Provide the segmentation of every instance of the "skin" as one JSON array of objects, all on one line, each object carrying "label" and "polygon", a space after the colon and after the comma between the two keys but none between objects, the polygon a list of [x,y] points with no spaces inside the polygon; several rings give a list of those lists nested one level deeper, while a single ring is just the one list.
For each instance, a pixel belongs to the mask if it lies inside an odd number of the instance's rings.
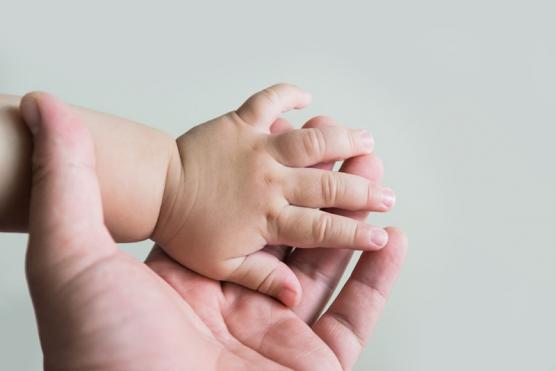
[{"label": "skin", "polygon": [[[330,213],[318,209],[334,207],[348,210],[387,211],[393,206],[395,200],[393,192],[378,183],[356,175],[329,171],[311,167],[319,163],[345,159],[372,152],[374,142],[369,133],[363,130],[352,130],[337,126],[322,126],[271,134],[270,128],[283,112],[308,106],[311,99],[309,94],[292,85],[280,84],[268,88],[252,96],[238,109],[196,127],[177,139],[179,158],[170,168],[166,192],[175,198],[166,200],[170,206],[163,207],[154,238],[172,258],[193,270],[214,279],[233,282],[275,297],[291,307],[301,299],[302,288],[293,271],[279,259],[262,249],[268,245],[291,245],[299,248],[338,247],[370,251],[386,246],[388,235],[383,229],[340,215]],[[182,248],[186,240],[188,249]]]},{"label": "skin", "polygon": [[[26,264],[27,277],[36,313],[46,370],[95,370],[244,369],[346,370],[353,366],[381,311],[405,255],[406,239],[398,229],[388,228],[389,242],[382,250],[363,253],[354,271],[338,297],[323,315],[319,315],[338,282],[347,262],[345,250],[328,249],[296,250],[290,254],[286,247],[267,247],[267,252],[283,260],[295,273],[307,294],[295,308],[289,308],[262,294],[231,283],[222,283],[200,275],[175,262],[159,248],[154,249],[144,264],[119,251],[103,220],[102,199],[95,164],[94,145],[86,126],[72,115],[67,107],[52,97],[44,95],[27,95],[22,104],[22,113],[33,134],[34,143],[29,224],[30,235]],[[347,160],[342,171],[378,180],[381,176],[380,162],[371,154]],[[366,213],[343,211],[346,216],[361,218]],[[307,125],[329,125],[322,119],[315,119]],[[287,123],[278,121],[276,130],[287,130]]]},{"label": "skin", "polygon": [[[73,106],[70,113],[87,126],[94,143],[98,175],[104,207],[104,219],[113,237],[119,242],[133,242],[150,238],[156,226],[162,202],[170,159],[176,150],[173,138],[153,128],[121,118]],[[5,95],[0,95],[0,232],[28,232],[28,215],[31,180],[31,162],[32,144],[30,134],[21,117],[19,109],[20,97]]]},{"label": "skin", "polygon": [[[104,205],[103,216],[111,235],[119,242],[153,239],[177,262],[212,279],[230,281],[277,298],[290,307],[296,305],[302,296],[302,287],[296,275],[286,264],[264,249],[268,245],[289,245],[301,248],[343,248],[373,251],[384,248],[389,235],[382,229],[320,208],[337,208],[354,211],[388,211],[396,201],[393,192],[376,181],[356,175],[327,171],[313,165],[372,153],[374,141],[366,131],[327,125],[271,133],[270,129],[282,112],[307,106],[311,99],[309,94],[292,85],[278,84],[255,94],[236,110],[193,128],[174,142],[158,131],[135,123],[75,107],[61,114],[65,120],[83,122],[92,135],[96,157],[101,196]],[[26,230],[30,175],[28,166],[31,148],[30,138],[14,108],[18,98],[4,96],[0,101],[0,139],[6,147],[0,161],[4,181],[0,183],[0,230]],[[21,100],[22,112],[31,112],[25,106],[30,100]]]}]

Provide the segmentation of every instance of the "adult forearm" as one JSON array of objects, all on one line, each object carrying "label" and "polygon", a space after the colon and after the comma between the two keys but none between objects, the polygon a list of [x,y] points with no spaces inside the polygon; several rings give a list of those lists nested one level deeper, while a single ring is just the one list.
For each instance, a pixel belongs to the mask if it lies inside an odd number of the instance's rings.
[{"label": "adult forearm", "polygon": [[[169,136],[155,129],[124,119],[74,106],[75,114],[83,120],[89,129],[94,140],[98,174],[101,187],[105,222],[115,239],[120,242],[138,241],[150,237],[156,225],[164,191],[166,175],[170,160],[176,150],[174,140]],[[0,95],[0,231],[25,232],[27,228],[31,167],[32,142],[30,134],[22,121],[18,108],[20,97],[4,95]]]}]

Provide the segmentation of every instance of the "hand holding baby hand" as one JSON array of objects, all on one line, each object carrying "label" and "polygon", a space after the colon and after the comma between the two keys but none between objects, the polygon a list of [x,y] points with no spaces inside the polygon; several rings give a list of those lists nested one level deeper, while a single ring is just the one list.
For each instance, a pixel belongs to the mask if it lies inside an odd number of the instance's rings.
[{"label": "hand holding baby hand", "polygon": [[394,196],[391,190],[354,175],[309,168],[319,163],[345,159],[372,152],[373,140],[367,132],[336,127],[324,127],[294,130],[271,136],[270,128],[280,114],[289,110],[302,108],[310,103],[310,95],[291,85],[281,84],[266,89],[252,96],[238,109],[194,128],[177,140],[177,155],[169,171],[167,186],[158,225],[154,238],[173,258],[190,268],[214,279],[231,281],[276,297],[287,305],[295,305],[301,295],[301,287],[291,269],[272,254],[260,250],[267,245],[288,245],[303,248],[324,247],[375,250],[386,246],[388,235],[384,230],[352,219],[323,211],[318,208],[336,208],[349,210],[386,211],[393,206]]}]

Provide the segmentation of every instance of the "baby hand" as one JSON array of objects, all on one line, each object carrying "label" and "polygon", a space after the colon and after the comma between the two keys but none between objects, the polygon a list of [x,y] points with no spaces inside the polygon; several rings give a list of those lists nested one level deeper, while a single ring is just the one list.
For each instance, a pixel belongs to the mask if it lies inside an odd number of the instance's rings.
[{"label": "baby hand", "polygon": [[272,254],[260,250],[267,245],[285,245],[303,248],[323,247],[374,250],[382,248],[387,242],[387,233],[382,229],[345,217],[319,210],[319,208],[336,208],[349,210],[386,211],[394,204],[394,193],[359,176],[307,167],[320,163],[344,159],[372,152],[374,139],[365,131],[345,129],[340,127],[323,127],[295,130],[276,135],[270,134],[270,127],[280,114],[289,110],[302,108],[310,103],[311,95],[291,85],[279,84],[266,89],[250,97],[239,109],[193,128],[177,140],[177,155],[169,170],[165,194],[158,225],[153,238],[174,259],[191,269],[214,279],[230,281],[273,296],[290,306],[296,305],[301,296],[301,286],[291,269]]}]

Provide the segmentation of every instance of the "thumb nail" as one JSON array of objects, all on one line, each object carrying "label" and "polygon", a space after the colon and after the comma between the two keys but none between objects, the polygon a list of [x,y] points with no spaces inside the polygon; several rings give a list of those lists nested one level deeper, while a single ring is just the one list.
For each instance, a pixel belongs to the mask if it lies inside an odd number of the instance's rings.
[{"label": "thumb nail", "polygon": [[21,103],[20,109],[24,120],[33,135],[37,133],[39,128],[41,117],[37,102],[35,97],[29,95],[24,97]]}]

